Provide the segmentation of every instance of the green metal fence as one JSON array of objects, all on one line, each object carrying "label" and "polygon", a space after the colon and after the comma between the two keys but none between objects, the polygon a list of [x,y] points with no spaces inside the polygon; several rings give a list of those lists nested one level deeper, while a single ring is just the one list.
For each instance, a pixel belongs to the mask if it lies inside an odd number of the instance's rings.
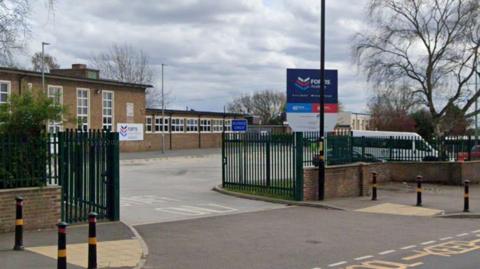
[{"label": "green metal fence", "polygon": [[224,188],[253,193],[267,195],[289,199],[303,200],[303,149],[304,148],[303,137],[302,133],[288,134],[270,134],[266,135],[250,133],[230,133],[223,135],[222,152],[223,165],[222,166],[222,184]]},{"label": "green metal fence", "polygon": [[0,189],[57,185],[62,186],[62,220],[72,223],[86,221],[91,210],[99,213],[99,218],[107,218],[111,220],[119,220],[119,146],[118,133],[99,130],[86,132],[74,130],[68,130],[57,134],[48,134],[33,138],[21,138],[10,135],[0,136]]},{"label": "green metal fence", "polygon": [[107,218],[111,220],[119,220],[119,146],[118,133],[103,131],[93,131],[85,132],[74,130],[66,130],[68,131],[59,133],[58,139],[60,164],[59,167],[59,183],[62,187],[62,196],[63,200],[62,215],[62,219],[68,222],[79,222],[88,220],[88,212],[95,211],[98,215],[98,219]]}]

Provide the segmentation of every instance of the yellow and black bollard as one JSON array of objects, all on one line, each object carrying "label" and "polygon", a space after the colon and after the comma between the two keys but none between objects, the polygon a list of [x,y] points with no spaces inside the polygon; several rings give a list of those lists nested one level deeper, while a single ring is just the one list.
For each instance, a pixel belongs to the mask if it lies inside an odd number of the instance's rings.
[{"label": "yellow and black bollard", "polygon": [[16,211],[15,232],[15,241],[14,250],[24,250],[23,241],[23,227],[24,223],[23,218],[23,197],[17,195],[16,200]]},{"label": "yellow and black bollard", "polygon": [[88,269],[97,269],[97,250],[96,229],[96,219],[97,215],[94,211],[89,214],[89,229],[88,250]]},{"label": "yellow and black bollard", "polygon": [[372,201],[376,201],[377,199],[377,174],[378,173],[374,172],[372,174]]},{"label": "yellow and black bollard", "polygon": [[465,190],[464,191],[464,212],[469,212],[469,185],[470,181],[469,180],[465,180],[464,183]]},{"label": "yellow and black bollard", "polygon": [[416,188],[417,196],[417,201],[416,206],[422,206],[422,181],[423,177],[419,175],[416,179],[417,183],[417,190]]},{"label": "yellow and black bollard", "polygon": [[66,231],[67,223],[63,222],[57,224],[58,228],[58,246],[57,269],[66,269],[67,267],[67,259],[66,238]]}]

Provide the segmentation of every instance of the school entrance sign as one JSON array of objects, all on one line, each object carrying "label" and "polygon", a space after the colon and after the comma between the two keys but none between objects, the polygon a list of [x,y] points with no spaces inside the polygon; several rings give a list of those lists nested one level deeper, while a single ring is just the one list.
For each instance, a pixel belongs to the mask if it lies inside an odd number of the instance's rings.
[{"label": "school entrance sign", "polygon": [[[316,69],[287,69],[287,122],[294,132],[318,132],[320,123],[319,115],[320,107],[319,103],[320,97],[320,70]],[[338,70],[325,70],[325,132],[333,131],[337,121],[338,107]]]}]

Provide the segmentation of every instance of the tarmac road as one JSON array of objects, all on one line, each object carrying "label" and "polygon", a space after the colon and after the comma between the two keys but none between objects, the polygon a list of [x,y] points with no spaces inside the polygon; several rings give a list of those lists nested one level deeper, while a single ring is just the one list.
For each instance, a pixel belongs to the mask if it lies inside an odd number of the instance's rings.
[{"label": "tarmac road", "polygon": [[[132,162],[122,161],[121,168],[121,219],[128,224],[133,225],[182,220],[228,214],[235,214],[284,207],[280,205],[256,201],[246,200],[227,196],[211,191],[212,187],[221,183],[221,158],[218,152],[210,150],[200,151],[190,151],[174,152],[164,159],[151,161],[137,161],[142,157],[137,154],[128,156],[137,159]],[[150,153],[146,153],[149,158],[154,156]]]},{"label": "tarmac road", "polygon": [[150,254],[145,268],[220,269],[226,268],[233,269],[298,269],[338,268],[357,269],[405,269],[409,268],[436,269],[480,269],[480,226],[478,220],[411,217],[338,211],[301,207],[291,207],[282,209],[169,223],[135,226],[150,247]]}]

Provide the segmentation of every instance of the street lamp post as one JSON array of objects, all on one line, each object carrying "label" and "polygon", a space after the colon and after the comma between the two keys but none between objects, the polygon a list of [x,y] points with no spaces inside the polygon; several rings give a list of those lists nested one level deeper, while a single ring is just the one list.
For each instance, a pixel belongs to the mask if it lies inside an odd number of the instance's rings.
[{"label": "street lamp post", "polygon": [[42,47],[41,60],[41,64],[42,82],[42,89],[44,93],[45,91],[45,46],[50,45],[50,43],[44,42],[42,42]]},{"label": "street lamp post", "polygon": [[164,68],[165,64],[162,63],[161,66],[162,79],[161,88],[162,107],[162,153],[165,153],[165,109],[164,90]]},{"label": "street lamp post", "polygon": [[320,138],[319,145],[320,152],[320,157],[318,189],[318,196],[319,200],[324,200],[325,196],[325,192],[324,188],[325,182],[325,158],[324,154],[325,150],[324,124],[324,120],[325,86],[325,0],[321,0],[321,17],[320,22],[321,26],[320,41],[320,79],[321,83],[320,88],[320,107],[319,111],[320,115],[320,124],[319,128],[320,134],[319,133]]}]

